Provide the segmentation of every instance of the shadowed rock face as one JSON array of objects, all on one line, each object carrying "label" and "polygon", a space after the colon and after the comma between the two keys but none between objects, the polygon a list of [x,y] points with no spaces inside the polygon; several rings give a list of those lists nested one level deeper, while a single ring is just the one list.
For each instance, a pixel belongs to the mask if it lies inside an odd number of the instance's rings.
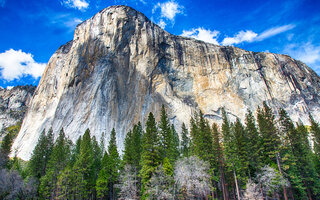
[{"label": "shadowed rock face", "polygon": [[36,88],[35,86],[17,86],[10,89],[4,89],[0,88],[0,133],[6,128],[13,125],[22,120],[24,116],[27,109],[27,107]]},{"label": "shadowed rock face", "polygon": [[62,127],[70,138],[74,141],[89,128],[92,134],[99,138],[102,132],[106,132],[106,140],[109,140],[109,134],[112,128],[116,128],[118,146],[122,149],[125,135],[135,122],[141,121],[143,125],[149,112],[154,112],[159,119],[161,104],[165,105],[168,111],[170,119],[179,128],[182,122],[188,123],[193,112],[200,109],[210,121],[219,121],[221,117],[221,107],[225,108],[231,118],[237,116],[243,119],[248,108],[253,111],[265,101],[274,108],[284,107],[295,121],[301,120],[307,123],[307,112],[311,112],[318,121],[320,109],[319,103],[320,85],[320,79],[317,74],[304,64],[287,56],[268,53],[256,53],[233,47],[218,46],[187,38],[172,35],[155,25],[142,14],[131,8],[123,6],[114,6],[103,10],[90,19],[77,26],[73,40],[59,48],[51,58],[42,77],[13,148],[18,150],[18,156],[28,160],[42,130],[52,126],[56,135]]}]

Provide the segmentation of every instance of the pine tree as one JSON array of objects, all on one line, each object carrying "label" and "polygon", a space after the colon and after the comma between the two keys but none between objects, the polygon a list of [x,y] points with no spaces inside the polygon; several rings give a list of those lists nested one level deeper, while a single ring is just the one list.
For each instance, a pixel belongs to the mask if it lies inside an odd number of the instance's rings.
[{"label": "pine tree", "polygon": [[191,129],[192,147],[193,145],[192,150],[193,148],[192,154],[205,161],[209,163],[210,165],[211,177],[213,180],[216,178],[214,172],[217,168],[217,166],[215,160],[216,155],[213,154],[213,137],[212,132],[207,120],[204,117],[204,116],[200,110],[199,114],[196,114],[192,120],[191,121]]},{"label": "pine tree", "polygon": [[288,137],[288,132],[291,131],[295,131],[294,128],[295,128],[293,124],[288,119],[285,112],[280,111],[279,127],[280,135],[282,141],[280,147],[281,160],[279,160],[279,161],[284,172],[286,177],[290,182],[290,188],[289,188],[291,196],[293,196],[298,199],[306,199],[307,195],[305,191],[306,189],[302,181],[302,179],[298,166],[298,161],[294,155],[293,150],[291,146],[290,141]]},{"label": "pine tree", "polygon": [[9,169],[11,168],[9,160],[9,156],[11,152],[11,148],[14,140],[20,130],[21,126],[21,122],[16,123],[16,124],[5,129],[4,133],[5,135],[2,140],[0,150],[1,154],[2,153],[4,161],[3,166]]},{"label": "pine tree", "polygon": [[56,196],[55,198],[60,200],[71,199],[75,199],[75,193],[77,192],[75,189],[75,185],[77,184],[75,181],[75,174],[70,166],[67,166],[59,175],[57,179],[57,191]]},{"label": "pine tree", "polygon": [[[288,172],[288,174],[295,177],[299,177],[298,180],[293,179],[293,186],[297,188],[298,191],[302,189],[301,180],[306,190],[309,199],[310,199],[320,193],[319,187],[320,183],[319,182],[318,177],[315,166],[310,161],[312,157],[312,153],[308,138],[308,132],[304,125],[297,124],[297,129],[287,114],[285,110],[281,109],[280,114],[280,120],[281,130],[287,141],[287,145],[288,145],[290,149],[291,159],[293,159],[295,164],[296,164],[297,170],[295,169],[296,174],[292,174],[292,170]],[[304,194],[300,191],[300,197]]]},{"label": "pine tree", "polygon": [[317,169],[318,174],[320,174],[320,127],[319,123],[317,123],[314,119],[310,113],[309,115],[309,120],[311,124],[311,129],[310,131],[313,139],[313,143],[314,149],[313,147],[314,153],[314,159],[313,159]]},{"label": "pine tree", "polygon": [[142,127],[140,122],[138,122],[138,124],[133,127],[132,139],[133,143],[133,147],[132,151],[134,152],[133,154],[133,158],[134,162],[133,163],[133,167],[136,168],[136,172],[137,174],[140,169],[140,164],[142,148],[142,131],[143,133]]},{"label": "pine tree", "polygon": [[206,121],[201,111],[192,118],[191,123],[191,130],[192,144],[193,154],[197,156],[201,159],[208,161],[212,166],[213,159],[212,148],[213,150],[212,141],[213,143],[211,130],[207,120]]},{"label": "pine tree", "polygon": [[[220,134],[218,130],[218,125],[214,123],[212,126],[213,146],[213,150],[214,160],[213,173],[214,187],[218,189],[219,188],[221,188],[223,197],[223,199],[228,199],[227,192],[226,182],[225,175],[225,167],[225,163],[222,146],[221,142],[221,138]],[[218,184],[220,181],[221,187],[218,187]],[[216,195],[218,198],[218,194],[216,191]]]},{"label": "pine tree", "polygon": [[97,179],[96,184],[97,197],[100,199],[105,199],[108,197],[109,187],[108,188],[110,177],[111,177],[110,170],[111,172],[109,164],[110,163],[109,158],[109,156],[107,152],[105,152],[101,163],[102,167],[100,171]]},{"label": "pine tree", "polygon": [[170,123],[165,109],[164,105],[162,105],[161,112],[161,116],[159,124],[159,132],[161,143],[161,152],[162,160],[164,157],[168,157],[170,153],[170,147],[172,139],[172,134],[170,126]]},{"label": "pine tree", "polygon": [[182,157],[189,157],[190,151],[190,140],[188,136],[188,129],[187,129],[185,124],[183,122],[182,127],[182,131],[181,135],[182,137],[181,147],[181,151]]},{"label": "pine tree", "polygon": [[[99,172],[101,168],[101,161],[103,157],[103,149],[101,149],[101,147],[98,143],[94,135],[92,138],[92,144],[94,160],[93,167],[94,172],[94,176],[95,180],[97,179]],[[96,191],[92,191],[93,193]]]},{"label": "pine tree", "polygon": [[141,144],[142,130],[140,122],[139,121],[138,125],[134,125],[133,130],[128,132],[125,139],[124,147],[123,164],[124,166],[128,165],[135,170],[135,174],[136,172],[137,174],[140,169],[140,163],[142,147]]},{"label": "pine tree", "polygon": [[248,159],[249,161],[247,149],[248,138],[247,138],[245,130],[239,118],[238,117],[233,127],[234,137],[234,142],[235,152],[233,152],[233,163],[236,169],[237,177],[239,181],[240,179],[240,184],[244,185],[247,182],[249,173],[248,168],[249,164]]},{"label": "pine tree", "polygon": [[173,175],[173,168],[168,158],[166,156],[163,161],[163,169],[166,175],[171,176]]},{"label": "pine tree", "polygon": [[140,175],[142,179],[142,192],[144,196],[144,197],[148,195],[143,193],[145,188],[145,187],[150,180],[157,167],[161,164],[161,155],[158,131],[156,125],[155,119],[152,113],[150,111],[146,125],[146,131],[143,136],[142,139],[142,145],[141,162],[141,166]]},{"label": "pine tree", "polygon": [[124,166],[127,165],[128,165],[132,166],[135,161],[134,158],[134,156],[133,147],[134,149],[133,136],[131,129],[126,135],[124,143],[124,153],[123,158]]},{"label": "pine tree", "polygon": [[255,175],[258,169],[262,167],[261,164],[260,143],[261,139],[259,134],[255,123],[255,119],[251,111],[249,109],[248,111],[245,120],[245,125],[246,125],[245,129],[247,137],[247,141],[246,145],[249,162],[249,176],[251,176]]},{"label": "pine tree", "polygon": [[112,129],[108,149],[109,158],[108,161],[109,161],[108,166],[110,176],[108,181],[109,189],[109,196],[111,199],[115,199],[116,197],[115,185],[118,183],[119,179],[119,172],[120,162],[120,158],[119,154],[117,150],[116,139],[116,134],[115,129]]},{"label": "pine tree", "polygon": [[52,130],[51,128],[46,136],[45,131],[44,129],[38,140],[38,142],[32,153],[32,155],[30,159],[28,168],[29,170],[30,176],[34,176],[38,179],[45,175],[47,163],[48,163],[49,157],[52,151],[53,145],[53,135]]},{"label": "pine tree", "polygon": [[76,143],[72,149],[71,157],[70,162],[70,166],[72,166],[73,167],[80,154],[80,149],[82,138],[83,137],[79,136],[76,142]]},{"label": "pine tree", "polygon": [[[316,199],[320,198],[320,182],[319,175],[317,172],[316,167],[312,161],[311,163],[312,157],[313,159],[313,154],[310,143],[309,142],[308,135],[308,131],[304,125],[302,124],[297,124],[297,130],[296,135],[292,135],[291,140],[291,144],[295,150],[294,154],[296,154],[297,158],[300,168],[300,172],[303,179],[302,179],[307,189],[308,198],[313,197],[312,199]],[[309,196],[309,189],[311,193]]]},{"label": "pine tree", "polygon": [[94,167],[94,162],[93,149],[90,135],[90,131],[88,128],[85,132],[81,141],[80,148],[80,152],[79,156],[78,156],[73,168],[75,175],[76,188],[75,189],[76,192],[75,197],[77,199],[88,199],[92,194],[92,188],[94,187],[95,183],[94,170],[93,165]]},{"label": "pine tree", "polygon": [[[235,154],[235,147],[234,142],[235,140],[234,135],[232,129],[232,125],[229,121],[227,114],[224,108],[222,110],[222,122],[223,120],[222,127],[222,134],[223,152],[225,160],[225,166],[224,170],[225,174],[225,179],[226,185],[229,185],[233,187],[235,186],[233,175],[234,177],[234,171],[233,158]],[[229,191],[227,187],[226,186],[225,194],[224,194],[226,198],[229,198]]]},{"label": "pine tree", "polygon": [[223,145],[224,149],[224,153],[226,157],[226,158],[228,161],[231,157],[234,151],[235,151],[234,148],[233,144],[234,138],[233,133],[232,135],[231,125],[229,121],[225,110],[223,108],[222,110],[222,121],[223,119],[222,127]]},{"label": "pine tree", "polygon": [[56,197],[57,189],[56,187],[57,179],[61,171],[66,167],[68,163],[70,158],[71,148],[71,141],[68,140],[65,136],[63,129],[62,128],[52,150],[52,152],[48,161],[46,172],[46,173],[40,180],[39,192],[41,197],[47,199],[51,199]]},{"label": "pine tree", "polygon": [[180,155],[179,148],[180,142],[179,137],[177,133],[173,124],[171,125],[171,129],[170,131],[171,137],[168,154],[168,158],[172,166],[175,162],[177,160]]},{"label": "pine tree", "polygon": [[1,145],[0,151],[2,155],[4,160],[3,167],[8,168],[10,168],[9,163],[9,156],[11,152],[11,147],[13,142],[13,138],[12,134],[7,133],[3,139]]},{"label": "pine tree", "polygon": [[262,162],[263,160],[263,165],[268,165],[273,166],[277,165],[276,156],[278,154],[279,150],[280,140],[276,126],[275,117],[273,113],[271,108],[265,103],[267,102],[263,102],[263,107],[262,109],[258,108],[258,113],[257,118],[259,130],[259,132],[261,136],[261,149],[263,153]]}]

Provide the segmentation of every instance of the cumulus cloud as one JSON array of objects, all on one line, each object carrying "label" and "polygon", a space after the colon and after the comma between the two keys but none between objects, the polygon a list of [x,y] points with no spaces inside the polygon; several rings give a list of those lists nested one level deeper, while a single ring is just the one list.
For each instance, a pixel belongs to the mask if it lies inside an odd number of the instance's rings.
[{"label": "cumulus cloud", "polygon": [[234,35],[234,37],[227,37],[222,41],[222,45],[229,45],[238,44],[244,42],[248,42],[261,41],[271,37],[290,30],[294,28],[296,26],[291,24],[290,24],[288,25],[287,25],[276,27],[271,28],[266,30],[260,34],[258,34],[250,30],[242,31],[241,31]]},{"label": "cumulus cloud", "polygon": [[29,53],[22,52],[21,50],[16,51],[16,50],[11,49],[4,52],[5,53],[0,53],[0,63],[1,77],[6,80],[9,81],[20,78],[26,75],[30,75],[35,78],[39,78],[42,74],[47,64],[43,63],[38,63],[33,59],[33,55]]},{"label": "cumulus cloud", "polygon": [[219,44],[217,40],[218,34],[219,36],[219,31],[213,30],[213,31],[199,27],[199,28],[188,30],[183,30],[183,33],[180,35],[186,37],[190,37],[210,43],[219,45],[217,44]]},{"label": "cumulus cloud", "polygon": [[250,30],[246,30],[248,31],[241,31],[237,33],[234,37],[227,37],[222,41],[222,45],[227,45],[238,44],[244,42],[251,42],[256,38],[258,34]]},{"label": "cumulus cloud", "polygon": [[89,3],[85,0],[63,0],[63,2],[62,3],[68,7],[73,8],[80,10],[84,10],[88,8],[89,7]]},{"label": "cumulus cloud", "polygon": [[160,19],[158,23],[159,26],[163,28],[166,28],[164,27],[168,24],[164,21],[166,20],[170,21],[173,25],[177,14],[183,14],[183,9],[185,8],[174,1],[173,0],[162,3],[159,2],[153,7],[152,12],[154,15],[159,8],[160,10]]}]

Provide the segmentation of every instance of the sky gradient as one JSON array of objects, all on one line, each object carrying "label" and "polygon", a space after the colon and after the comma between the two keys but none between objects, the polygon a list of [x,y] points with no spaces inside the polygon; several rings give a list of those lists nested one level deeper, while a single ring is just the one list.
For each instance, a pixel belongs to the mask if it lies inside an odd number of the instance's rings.
[{"label": "sky gradient", "polygon": [[195,38],[215,44],[236,46],[250,51],[286,54],[305,63],[320,75],[320,0],[270,0],[266,1],[238,0],[200,0],[196,1],[188,0],[169,0],[159,1],[137,0],[90,0],[0,0],[0,86],[5,88],[11,86],[29,84],[37,85],[47,63],[52,55],[60,46],[73,39],[73,33],[76,25],[89,18],[102,9],[112,5],[128,5],[143,13],[150,19],[172,34]]}]

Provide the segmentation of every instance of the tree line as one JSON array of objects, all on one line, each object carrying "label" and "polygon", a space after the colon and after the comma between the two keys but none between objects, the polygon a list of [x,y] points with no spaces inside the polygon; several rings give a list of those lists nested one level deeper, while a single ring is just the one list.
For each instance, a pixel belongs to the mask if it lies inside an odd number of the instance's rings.
[{"label": "tree line", "polygon": [[[210,124],[201,111],[191,117],[189,130],[186,125],[182,123],[180,138],[175,127],[170,122],[164,106],[162,106],[160,120],[156,122],[154,115],[150,112],[144,128],[139,121],[126,135],[122,157],[118,152],[115,128],[111,132],[108,146],[104,144],[105,135],[103,133],[99,142],[91,134],[89,129],[73,144],[66,136],[62,128],[55,142],[52,130],[42,132],[30,160],[25,164],[17,158],[8,159],[12,140],[4,139],[1,145],[1,154],[0,191],[0,198],[5,199],[142,199],[222,199],[226,200],[299,199],[320,199],[320,125],[309,115],[311,127],[300,123],[294,123],[283,108],[278,111],[279,116],[275,115],[272,109],[265,102],[257,110],[256,116],[249,110],[243,123],[237,118],[234,123],[228,119],[226,111],[222,108],[222,125]],[[12,184],[14,180],[20,183]]]}]

